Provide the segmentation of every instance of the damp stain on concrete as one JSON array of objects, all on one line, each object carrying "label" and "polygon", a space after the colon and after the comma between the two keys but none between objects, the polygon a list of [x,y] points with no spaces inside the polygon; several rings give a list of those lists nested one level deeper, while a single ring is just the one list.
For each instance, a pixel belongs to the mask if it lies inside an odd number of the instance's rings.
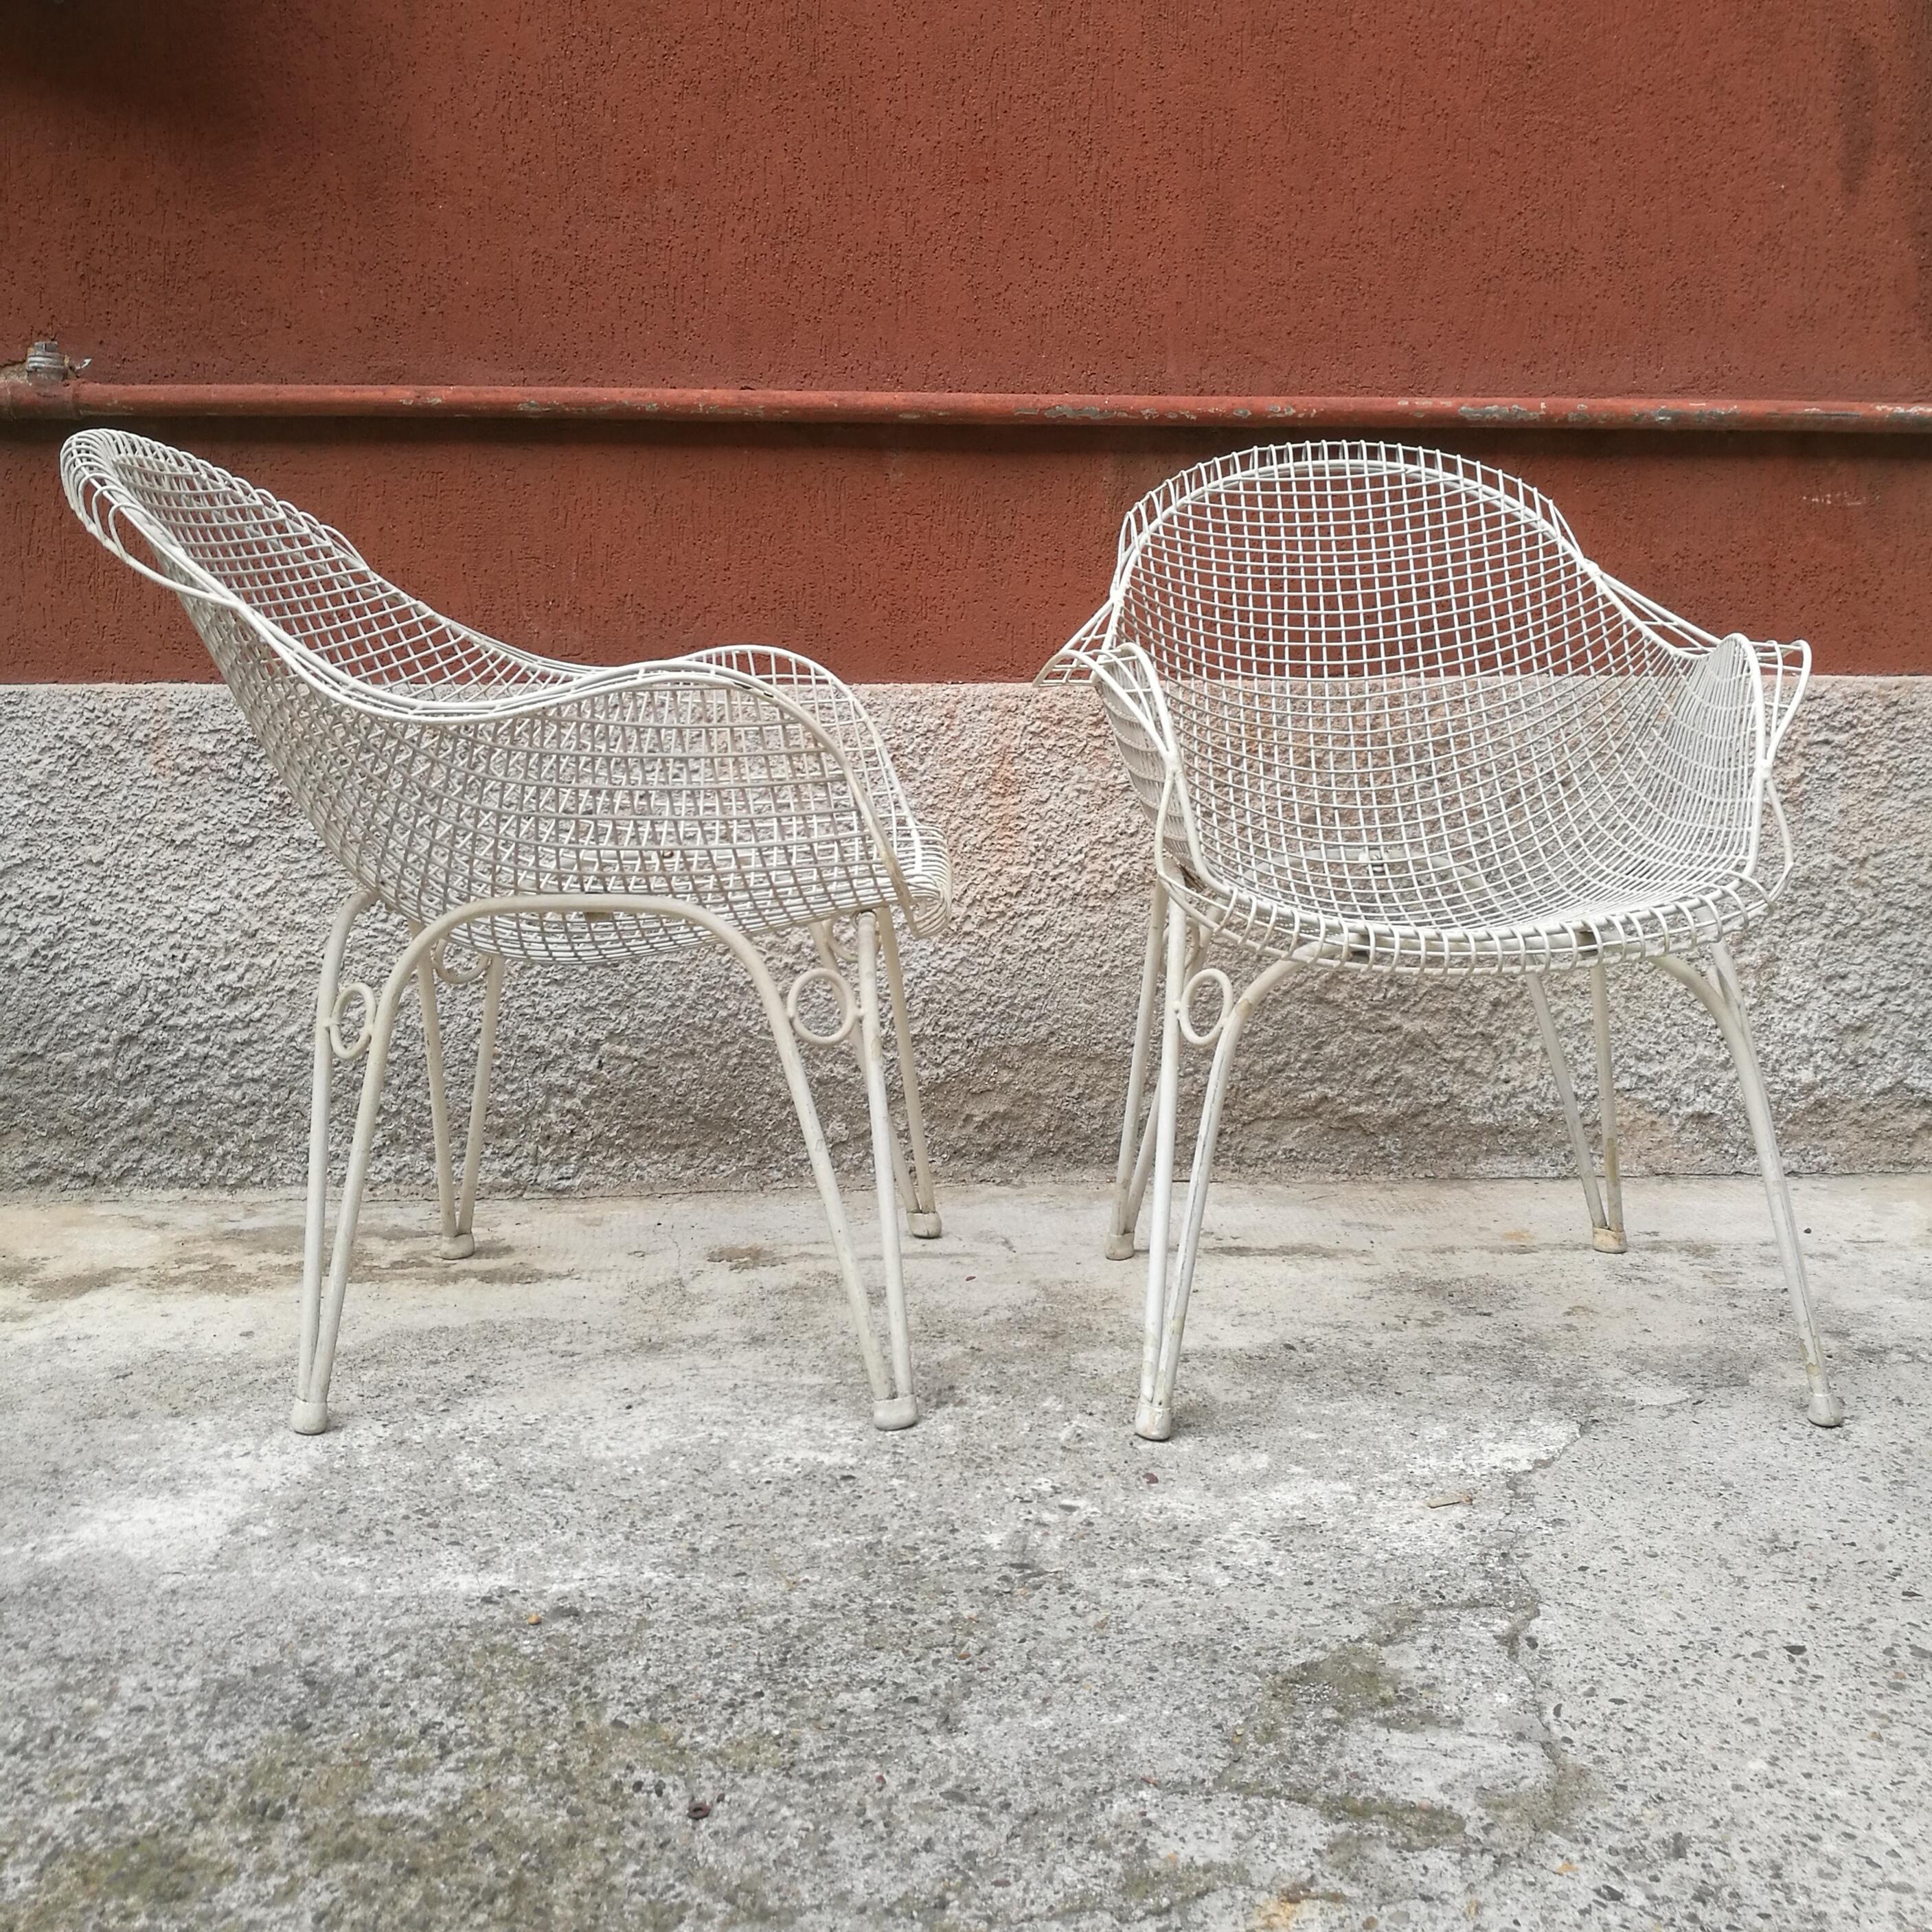
[{"label": "damp stain on concrete", "polygon": [[710,1249],[705,1256],[709,1262],[724,1265],[735,1273],[748,1272],[790,1264],[796,1257],[756,1243],[723,1245]]}]

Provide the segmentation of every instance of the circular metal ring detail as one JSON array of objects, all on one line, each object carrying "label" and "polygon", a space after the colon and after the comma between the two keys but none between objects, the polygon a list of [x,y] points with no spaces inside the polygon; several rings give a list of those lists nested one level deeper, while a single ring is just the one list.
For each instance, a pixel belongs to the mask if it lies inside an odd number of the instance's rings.
[{"label": "circular metal ring detail", "polygon": [[848,936],[840,930],[840,922],[834,917],[815,924],[813,928],[814,940],[821,959],[828,968],[856,964],[858,955],[856,934]]},{"label": "circular metal ring detail", "polygon": [[[368,985],[360,982],[343,984],[335,995],[327,1027],[332,1050],[338,1060],[352,1060],[364,1053],[373,1036],[376,998]],[[359,1006],[358,1031],[352,1042],[345,1042],[343,1030],[344,1022],[352,1001]]]},{"label": "circular metal ring detail", "polygon": [[486,956],[467,947],[458,947],[457,958],[452,958],[448,940],[439,942],[431,951],[432,967],[436,978],[442,983],[458,986],[475,984],[484,976],[489,963]]},{"label": "circular metal ring detail", "polygon": [[[1212,1045],[1221,1031],[1232,1010],[1234,998],[1232,982],[1227,974],[1220,968],[1210,967],[1196,970],[1185,982],[1180,1003],[1178,1019],[1180,1030],[1190,1043],[1198,1048]],[[1196,1032],[1192,1020],[1192,1010],[1198,990],[1205,983],[1211,983],[1219,991],[1220,1004],[1213,1022],[1203,1031]]]},{"label": "circular metal ring detail", "polygon": [[[801,1040],[814,1046],[832,1046],[844,1042],[850,1034],[858,1018],[858,1006],[850,988],[842,974],[826,966],[812,967],[800,974],[792,983],[785,998],[785,1011],[794,1031]],[[813,984],[826,985],[835,989],[842,1019],[836,1030],[822,1034],[811,1028],[800,1016],[799,1008],[801,995]]]}]

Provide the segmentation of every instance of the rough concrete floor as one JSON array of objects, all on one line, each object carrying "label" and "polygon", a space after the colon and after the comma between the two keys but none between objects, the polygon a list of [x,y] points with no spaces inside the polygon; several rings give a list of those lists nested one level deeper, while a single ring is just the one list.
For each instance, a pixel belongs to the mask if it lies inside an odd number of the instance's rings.
[{"label": "rough concrete floor", "polygon": [[487,1204],[475,1261],[437,1263],[414,1207],[377,1209],[346,1320],[333,1433],[288,1433],[296,1208],[284,1198],[1,1208],[0,1924],[9,1928],[886,1926],[1924,1928],[1932,1924],[1932,1516],[1928,1182],[1804,1182],[1798,1194],[1850,1426],[1808,1427],[1760,1193],[1748,1180],[1634,1184],[1628,1258],[1592,1254],[1575,1189],[1553,1183],[1219,1190],[1172,1443],[1130,1436],[1139,1270],[1099,1258],[1100,1186],[955,1192],[944,1240],[909,1255],[926,1419],[907,1435],[875,1436],[809,1196]]}]

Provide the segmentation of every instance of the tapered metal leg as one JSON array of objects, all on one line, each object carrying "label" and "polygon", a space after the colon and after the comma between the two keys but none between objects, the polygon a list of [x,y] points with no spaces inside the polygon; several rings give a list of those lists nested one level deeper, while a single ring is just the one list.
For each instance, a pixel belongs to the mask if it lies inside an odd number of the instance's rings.
[{"label": "tapered metal leg", "polygon": [[[308,1387],[320,1322],[321,1294],[327,1232],[330,1104],[338,1039],[338,1003],[343,962],[354,922],[375,902],[375,894],[358,888],[344,897],[333,922],[320,972],[314,1034],[312,1098],[303,1270],[298,1304],[298,1391]],[[358,1014],[358,1024],[372,1022],[374,1014],[366,1010]],[[373,1004],[373,997],[362,989],[364,1001]]]},{"label": "tapered metal leg", "polygon": [[297,1433],[320,1434],[328,1426],[327,1401],[347,1281],[365,1187],[390,1046],[400,1003],[401,983],[393,976],[376,1006],[367,1051],[367,1062],[350,1161],[330,1250],[328,1274],[312,1354],[299,1380],[290,1424]]},{"label": "tapered metal leg", "polygon": [[467,1141],[456,1224],[458,1240],[468,1243],[463,1254],[474,1253],[473,1218],[485,1129],[506,962],[501,957],[492,957],[485,968],[477,1058]]},{"label": "tapered metal leg", "polygon": [[1137,1424],[1137,1432],[1153,1439],[1166,1439],[1172,1433],[1174,1392],[1222,1114],[1234,1056],[1246,1024],[1294,962],[1282,959],[1264,968],[1240,996],[1227,1003],[1213,1040],[1214,1053],[1198,1124],[1182,1232],[1169,1274],[1153,1400],[1142,1406],[1146,1428]]},{"label": "tapered metal leg", "polygon": [[1694,992],[1716,1020],[1734,1060],[1765,1186],[1809,1384],[1808,1419],[1821,1427],[1836,1426],[1844,1420],[1844,1406],[1830,1387],[1809,1292],[1796,1220],[1766,1092],[1733,962],[1726,946],[1713,946],[1708,972],[1667,955],[1657,963]]},{"label": "tapered metal leg", "polygon": [[458,1234],[458,1206],[445,1064],[440,1034],[438,990],[433,954],[425,953],[417,970],[416,981],[423,1022],[440,1222],[439,1254],[446,1261],[466,1258],[474,1252],[474,1240]]},{"label": "tapered metal leg", "polygon": [[1598,1063],[1600,1136],[1602,1152],[1604,1208],[1606,1226],[1599,1232],[1597,1246],[1609,1252],[1625,1252],[1628,1245],[1624,1223],[1618,1142],[1616,1094],[1610,1032],[1608,990],[1606,970],[1599,964],[1591,970],[1592,1004]]},{"label": "tapered metal leg", "polygon": [[909,1330],[906,1312],[893,1159],[896,1139],[887,1092],[878,986],[878,922],[874,914],[867,912],[859,917],[857,972],[862,1053],[871,1123],[884,1279],[896,1396],[875,1405],[874,1423],[883,1430],[908,1427],[916,1419]]},{"label": "tapered metal leg", "polygon": [[1245,1016],[1238,1006],[1229,1012],[1216,1043],[1199,1120],[1182,1231],[1166,1296],[1154,1395],[1136,1424],[1137,1432],[1149,1439],[1165,1440],[1172,1434],[1173,1395],[1228,1080]]},{"label": "tapered metal leg", "polygon": [[1166,985],[1161,1004],[1161,1058],[1150,1133],[1154,1146],[1148,1277],[1144,1310],[1144,1340],[1140,1392],[1135,1432],[1150,1440],[1164,1440],[1172,1425],[1156,1418],[1156,1375],[1165,1312],[1174,1162],[1178,1123],[1180,1047],[1180,1002],[1184,984],[1186,937],[1186,916],[1180,906],[1170,902],[1166,909]]},{"label": "tapered metal leg", "polygon": [[[872,1330],[871,1313],[824,1134],[818,1118],[790,1018],[763,958],[749,940],[717,921],[680,910],[677,914],[705,926],[743,964],[753,980],[774,1038],[824,1213],[874,1402],[874,1420],[882,1429],[905,1427],[916,1418],[910,1384],[895,1393]],[[896,1215],[890,1225],[896,1235]]]},{"label": "tapered metal leg", "polygon": [[[1556,1028],[1541,974],[1531,974],[1525,982],[1558,1095],[1592,1226],[1594,1245],[1602,1252],[1623,1252],[1626,1246],[1622,1224],[1620,1187],[1616,1194],[1616,1211],[1613,1218],[1607,1211],[1588,1135],[1582,1119],[1568,1062]],[[1604,1087],[1603,1103],[1606,1160],[1615,1160],[1614,1091]],[[1608,1064],[1607,1006],[1598,1039],[1600,1082]]]},{"label": "tapered metal leg", "polygon": [[1152,1119],[1142,1129],[1141,1109],[1151,1048],[1166,934],[1168,896],[1164,885],[1157,879],[1153,890],[1142,974],[1106,1251],[1108,1259],[1130,1260],[1135,1252],[1135,1233],[1149,1171],[1154,1137]]},{"label": "tapered metal leg", "polygon": [[936,1239],[942,1232],[928,1153],[921,1095],[912,1044],[899,950],[890,916],[880,917],[878,934],[884,956],[911,1158],[911,1174],[907,1178],[898,1156],[898,1138],[893,1136],[896,1168],[899,1172],[909,1233],[918,1239]]}]

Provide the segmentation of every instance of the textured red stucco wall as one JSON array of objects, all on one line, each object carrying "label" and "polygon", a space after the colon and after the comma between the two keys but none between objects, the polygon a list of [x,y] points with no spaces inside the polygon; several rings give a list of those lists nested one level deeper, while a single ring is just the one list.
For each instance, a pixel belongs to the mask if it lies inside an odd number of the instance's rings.
[{"label": "textured red stucco wall", "polygon": [[[1026,677],[1105,596],[1120,516],[1144,489],[1230,440],[1171,434],[1100,439],[1083,433],[932,433],[910,443],[874,432],[723,434],[577,428],[536,435],[514,425],[169,425],[167,433],[349,530],[376,567],[452,614],[523,644],[560,656],[616,662],[727,640],[786,643],[853,676],[892,679]],[[1932,466],[1913,443],[1852,439],[1531,434],[1449,440],[1537,482],[1562,503],[1581,542],[1608,568],[1708,626],[1811,640],[1821,670],[1932,668]],[[96,548],[68,513],[54,476],[58,431],[44,427],[0,442],[0,517],[21,544],[22,583],[4,674],[85,680],[212,676],[195,634],[173,602]]]},{"label": "textured red stucco wall", "polygon": [[[1595,10],[1512,0],[1354,4],[1135,0],[1042,8],[581,4],[70,0],[12,11],[0,84],[8,188],[0,207],[0,360],[47,334],[110,380],[445,380],[1009,390],[1646,393],[1915,398],[1932,390],[1932,15],[1922,1],[1636,0]],[[860,675],[976,676],[1021,672],[1100,596],[1118,511],[1138,488],[1219,441],[1110,432],[970,435],[170,424],[166,431],[340,521],[401,581],[506,634],[548,648],[622,656],[722,636],[782,638]],[[1654,436],[1468,441],[1550,488],[1606,564],[1705,622],[1813,638],[1826,669],[1932,669],[1932,443]],[[0,676],[200,675],[187,630],[62,520],[44,428],[0,429]]]}]

